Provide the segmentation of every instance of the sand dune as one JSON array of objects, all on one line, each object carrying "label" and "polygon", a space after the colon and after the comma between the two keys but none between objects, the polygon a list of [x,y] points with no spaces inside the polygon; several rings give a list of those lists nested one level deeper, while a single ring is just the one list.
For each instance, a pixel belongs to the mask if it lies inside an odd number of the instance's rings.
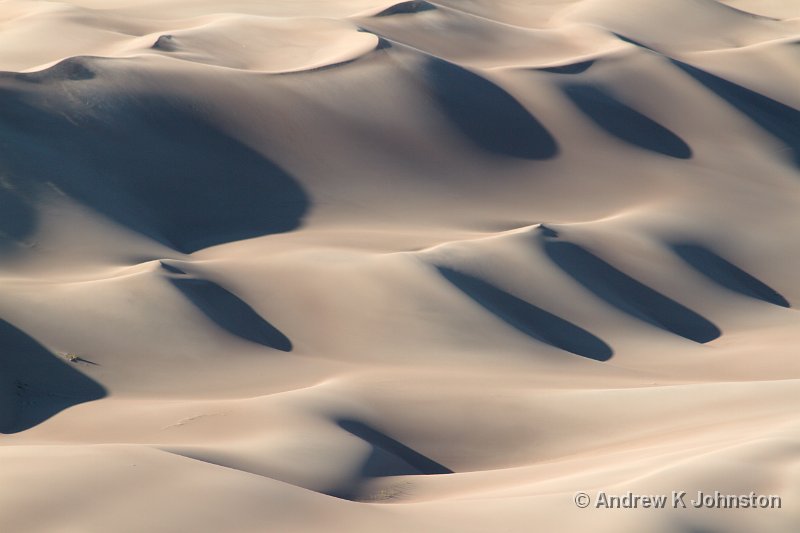
[{"label": "sand dune", "polygon": [[[0,532],[344,531],[794,532],[800,523],[798,381],[800,226],[800,5],[785,0],[337,1],[10,1],[0,2],[0,409]],[[599,494],[669,495],[673,492],[780,495],[780,509],[598,509]],[[592,498],[588,509],[575,506],[578,491]]]}]

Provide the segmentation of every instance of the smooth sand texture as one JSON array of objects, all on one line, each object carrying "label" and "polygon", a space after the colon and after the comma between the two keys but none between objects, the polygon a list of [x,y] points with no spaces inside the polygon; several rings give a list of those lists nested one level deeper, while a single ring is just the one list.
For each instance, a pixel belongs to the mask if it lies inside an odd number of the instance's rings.
[{"label": "smooth sand texture", "polygon": [[[0,491],[0,532],[29,533],[376,531],[740,533],[797,531],[800,520],[800,278],[800,3],[789,0],[457,0],[395,3],[375,0],[87,0],[67,2],[0,1]],[[574,493],[659,494],[698,492],[779,494],[782,509],[577,509]]]}]

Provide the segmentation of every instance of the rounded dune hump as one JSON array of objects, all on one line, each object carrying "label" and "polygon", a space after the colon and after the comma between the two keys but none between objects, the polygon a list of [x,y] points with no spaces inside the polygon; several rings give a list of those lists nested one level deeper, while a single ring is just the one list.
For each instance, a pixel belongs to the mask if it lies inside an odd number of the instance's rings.
[{"label": "rounded dune hump", "polygon": [[566,63],[575,58],[593,57],[611,52],[619,47],[601,31],[590,28],[579,28],[573,24],[553,25],[530,28],[508,24],[473,14],[450,5],[442,6],[437,5],[436,9],[427,9],[412,16],[404,15],[391,11],[395,16],[366,16],[355,18],[361,26],[376,34],[430,55],[462,65],[488,69],[527,68],[551,64]]},{"label": "rounded dune hump", "polygon": [[788,20],[800,17],[800,6],[793,2],[786,2],[779,0],[764,1],[758,0],[722,0],[721,3],[751,15],[770,18],[780,20]]},{"label": "rounded dune hump", "polygon": [[166,53],[172,58],[236,69],[273,73],[298,72],[349,62],[367,54],[376,49],[379,43],[377,36],[357,31],[356,27],[342,21],[304,18],[283,20],[258,17],[236,17],[230,16],[213,18],[203,25],[173,31],[156,37],[151,50]]},{"label": "rounded dune hump", "polygon": [[37,83],[42,83],[64,81],[84,81],[94,79],[97,74],[90,64],[97,58],[81,57],[72,57],[63,60],[47,68],[33,72],[21,73],[17,74],[15,78],[25,81]]},{"label": "rounded dune hump", "polygon": [[756,16],[734,9],[715,0],[676,0],[668,3],[655,0],[585,0],[577,3],[557,15],[559,21],[595,24],[657,48],[673,52],[703,51],[737,47],[787,36],[786,31],[772,19]]}]

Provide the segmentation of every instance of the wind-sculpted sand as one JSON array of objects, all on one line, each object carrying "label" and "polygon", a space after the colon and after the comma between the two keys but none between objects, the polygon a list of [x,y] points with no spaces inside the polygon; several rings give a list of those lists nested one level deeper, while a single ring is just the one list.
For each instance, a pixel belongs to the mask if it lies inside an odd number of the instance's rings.
[{"label": "wind-sculpted sand", "polygon": [[[0,532],[31,533],[375,531],[716,533],[795,532],[800,522],[800,98],[800,4],[787,0],[458,0],[395,3],[375,0],[111,0],[58,2],[5,0],[0,9]],[[722,494],[778,496],[781,508],[722,509],[688,504],[693,496]],[[668,497],[663,509],[640,505],[647,495]],[[606,509],[607,496],[627,496],[625,508]]]}]

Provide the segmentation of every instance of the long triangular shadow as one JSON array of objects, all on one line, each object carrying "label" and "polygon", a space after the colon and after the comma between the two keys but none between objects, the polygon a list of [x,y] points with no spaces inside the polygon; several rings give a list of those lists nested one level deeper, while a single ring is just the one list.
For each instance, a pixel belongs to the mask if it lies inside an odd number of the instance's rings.
[{"label": "long triangular shadow", "polygon": [[251,306],[233,294],[217,284],[207,280],[191,278],[170,278],[171,283],[188,299],[211,320],[224,329],[231,333],[244,339],[286,352],[292,351],[293,346],[290,340],[279,330],[260,316]]},{"label": "long triangular shadow", "polygon": [[669,246],[684,261],[710,280],[725,288],[743,295],[770,303],[779,306],[787,308],[791,307],[790,303],[779,293],[761,281],[715,253],[706,247],[697,244],[685,243],[674,243]]},{"label": "long triangular shadow", "polygon": [[99,399],[106,396],[106,388],[73,367],[78,363],[69,363],[52,353],[27,334],[0,318],[0,433],[14,433],[26,430],[37,425],[71,406]]},{"label": "long triangular shadow", "polygon": [[668,56],[659,51],[623,35],[615,34],[621,40],[663,56],[677,67],[742,113],[770,134],[784,142],[791,151],[793,155],[795,165],[800,167],[800,110],[794,108],[752,90],[693,66]]},{"label": "long triangular shadow", "polygon": [[580,110],[598,126],[616,138],[643,149],[680,159],[689,159],[692,155],[692,150],[686,142],[670,130],[643,114],[620,101],[610,93],[598,87],[585,84],[570,83],[564,84],[562,88],[565,94],[575,105]]},{"label": "long triangular shadow", "polygon": [[385,451],[400,459],[417,471],[397,471],[395,465],[388,469],[383,469],[378,465],[368,463],[364,466],[369,466],[369,470],[363,473],[368,477],[380,477],[392,475],[400,475],[418,473],[426,475],[443,474],[450,474],[454,472],[445,466],[422,454],[380,431],[360,421],[346,418],[337,420],[337,424],[343,429],[365,441],[374,447]]},{"label": "long triangular shadow", "polygon": [[598,337],[574,324],[498,288],[479,278],[445,267],[437,266],[438,272],[448,281],[483,307],[519,331],[537,340],[577,355],[600,361],[607,361],[614,355],[611,347]]},{"label": "long triangular shadow", "polygon": [[795,166],[800,167],[800,111],[754,91],[690,65],[674,59],[669,59],[672,63],[745,115],[763,129],[786,144],[793,154]]},{"label": "long triangular shadow", "polygon": [[566,273],[605,302],[634,317],[698,343],[706,343],[719,337],[722,333],[717,326],[699,314],[622,272],[585,249],[573,243],[558,241],[544,241],[544,249],[549,258]]}]

